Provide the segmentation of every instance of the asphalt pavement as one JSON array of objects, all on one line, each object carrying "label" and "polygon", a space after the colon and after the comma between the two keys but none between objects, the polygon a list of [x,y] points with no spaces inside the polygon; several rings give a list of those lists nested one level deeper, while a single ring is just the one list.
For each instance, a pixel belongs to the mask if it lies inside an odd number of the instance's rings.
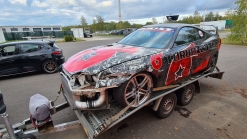
[{"label": "asphalt pavement", "polygon": [[[207,78],[200,80],[201,86],[201,93],[196,95],[190,104],[183,107],[177,106],[173,114],[169,117],[165,119],[158,119],[154,112],[148,108],[144,108],[134,114],[104,133],[96,139],[107,139],[111,138],[128,139],[132,138],[149,139],[163,139],[167,138],[172,139],[230,139],[243,139],[247,137],[247,73],[246,75],[247,68],[246,64],[247,54],[246,56],[247,46],[242,46],[222,45],[219,54],[218,67],[225,72],[224,76],[222,80]],[[37,73],[0,78],[0,90],[2,91],[7,108],[7,112],[12,123],[18,122],[27,118],[30,116],[28,108],[29,97],[37,93],[42,94],[51,100],[55,100],[60,83],[61,83],[59,73],[52,74],[38,73]],[[84,49],[92,47],[119,41],[121,38],[114,38],[112,39],[107,39],[81,42],[61,43],[57,44],[62,48],[66,58]],[[43,139],[82,139],[87,138],[82,128],[56,133],[37,137]],[[70,108],[68,108],[56,114],[53,118],[55,124],[78,120],[74,113]],[[61,95],[55,104],[61,103],[65,101]]]}]

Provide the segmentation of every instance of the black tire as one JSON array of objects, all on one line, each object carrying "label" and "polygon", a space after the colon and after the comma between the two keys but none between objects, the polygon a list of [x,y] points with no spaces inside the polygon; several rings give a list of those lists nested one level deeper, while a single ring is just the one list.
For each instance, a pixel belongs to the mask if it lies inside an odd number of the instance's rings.
[{"label": "black tire", "polygon": [[22,137],[22,139],[36,139],[36,137],[34,135],[30,134],[24,134]]},{"label": "black tire", "polygon": [[218,52],[217,52],[213,53],[213,54],[210,58],[210,59],[208,66],[208,70],[210,68],[209,72],[213,72],[216,66],[218,58]]},{"label": "black tire", "polygon": [[195,91],[195,85],[192,83],[183,88],[178,91],[177,96],[178,101],[177,99],[177,101],[179,105],[183,106],[187,105],[192,101]]},{"label": "black tire", "polygon": [[150,96],[150,93],[152,93],[153,84],[152,77],[147,73],[139,73],[135,75],[132,78],[121,85],[117,88],[114,89],[114,97],[117,102],[123,107],[124,107],[128,106],[131,102],[135,100],[135,103],[130,107],[133,108],[137,107],[146,102]]},{"label": "black tire", "polygon": [[51,60],[46,60],[42,65],[42,67],[43,71],[49,74],[55,73],[57,71],[58,65],[55,61]]},{"label": "black tire", "polygon": [[175,94],[174,93],[170,93],[172,94],[169,94],[163,97],[163,99],[161,101],[157,111],[156,112],[158,117],[162,119],[169,117],[171,115],[175,108],[177,103],[177,98]]}]

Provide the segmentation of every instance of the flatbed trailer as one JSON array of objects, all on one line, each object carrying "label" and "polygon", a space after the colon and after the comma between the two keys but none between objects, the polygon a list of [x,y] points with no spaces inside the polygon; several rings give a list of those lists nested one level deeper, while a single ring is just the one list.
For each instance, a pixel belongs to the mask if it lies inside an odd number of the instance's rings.
[{"label": "flatbed trailer", "polygon": [[[125,119],[133,114],[145,106],[150,106],[154,111],[158,111],[161,108],[160,105],[164,106],[162,99],[171,94],[191,84],[195,84],[195,92],[200,92],[200,88],[199,79],[211,77],[212,78],[222,79],[224,72],[222,72],[216,67],[216,71],[209,73],[202,73],[191,77],[185,81],[179,83],[174,85],[158,88],[153,89],[154,93],[150,94],[150,97],[145,103],[134,109],[130,108],[131,105],[127,106],[124,108],[119,105],[114,101],[110,103],[110,108],[101,110],[84,110],[86,111],[78,110],[74,110],[79,120],[70,122],[57,125],[53,125],[52,119],[44,126],[33,130],[27,130],[28,125],[32,124],[30,118],[23,121],[12,126],[14,130],[17,137],[18,134],[29,135],[31,134],[35,136],[41,135],[49,133],[58,132],[70,129],[78,128],[82,126],[89,139],[93,139]],[[68,101],[55,107],[53,102],[51,102],[51,115],[52,115],[64,109],[69,107]],[[7,133],[6,127],[5,129],[0,130],[0,133]],[[166,118],[161,116],[160,116],[162,118]]]}]

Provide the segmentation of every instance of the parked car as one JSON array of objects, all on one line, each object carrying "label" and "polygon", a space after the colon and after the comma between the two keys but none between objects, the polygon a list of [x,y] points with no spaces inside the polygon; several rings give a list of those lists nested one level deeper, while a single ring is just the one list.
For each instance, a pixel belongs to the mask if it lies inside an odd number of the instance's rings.
[{"label": "parked car", "polygon": [[78,109],[97,109],[110,108],[106,105],[114,98],[118,104],[124,107],[130,104],[134,101],[134,103],[131,107],[137,107],[149,99],[150,93],[153,93],[153,88],[164,87],[170,85],[179,83],[192,75],[213,71],[217,62],[221,42],[218,34],[212,34],[196,26],[185,24],[159,24],[157,25],[151,25],[142,27],[129,35],[117,43],[100,46],[92,48],[79,52],[68,59],[68,61],[63,64],[61,75],[63,88],[65,96],[67,96],[71,106]]},{"label": "parked car", "polygon": [[119,30],[116,34],[117,35],[123,35],[124,33],[124,29]]},{"label": "parked car", "polygon": [[63,55],[62,49],[59,48],[54,42],[55,41],[22,41],[20,42],[14,42],[10,43],[0,44],[0,77],[5,76],[17,74],[32,72],[42,70],[47,73],[52,73],[56,72],[58,67],[62,64],[64,63],[65,59]]},{"label": "parked car", "polygon": [[84,36],[85,38],[89,37],[93,37],[93,35],[89,32],[91,31],[86,31],[84,32]]},{"label": "parked car", "polygon": [[136,30],[138,29],[135,28],[128,28],[124,29],[123,35],[126,36],[135,31]]}]

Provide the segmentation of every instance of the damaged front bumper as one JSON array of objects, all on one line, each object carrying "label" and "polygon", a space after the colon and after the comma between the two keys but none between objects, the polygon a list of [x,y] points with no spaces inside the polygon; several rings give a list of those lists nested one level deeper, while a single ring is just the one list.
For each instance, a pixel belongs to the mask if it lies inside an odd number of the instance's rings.
[{"label": "damaged front bumper", "polygon": [[62,83],[62,91],[65,98],[73,110],[74,109],[79,109],[83,110],[94,109],[105,109],[109,108],[108,101],[108,92],[107,94],[108,89],[118,87],[118,85],[124,82],[130,78],[131,77],[124,77],[120,79],[116,78],[109,79],[99,80],[95,83],[95,85],[84,84],[79,86],[75,86],[75,80],[71,79],[70,75],[68,75],[64,72],[60,72]]}]

